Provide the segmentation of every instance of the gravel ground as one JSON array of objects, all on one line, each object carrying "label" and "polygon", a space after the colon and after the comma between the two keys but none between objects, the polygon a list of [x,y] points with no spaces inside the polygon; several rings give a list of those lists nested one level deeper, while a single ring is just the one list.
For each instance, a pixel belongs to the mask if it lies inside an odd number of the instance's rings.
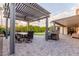
[{"label": "gravel ground", "polygon": [[[35,36],[32,43],[16,43],[15,46],[16,44],[15,48],[15,52],[14,56],[79,56],[79,39],[75,39],[65,35],[60,35],[60,40],[58,41],[51,40],[47,41],[46,42],[44,36]],[[4,51],[8,50],[10,49],[4,49]],[[8,44],[7,48],[9,46]],[[5,45],[7,45],[6,43]],[[5,56],[5,53],[4,54]]]}]

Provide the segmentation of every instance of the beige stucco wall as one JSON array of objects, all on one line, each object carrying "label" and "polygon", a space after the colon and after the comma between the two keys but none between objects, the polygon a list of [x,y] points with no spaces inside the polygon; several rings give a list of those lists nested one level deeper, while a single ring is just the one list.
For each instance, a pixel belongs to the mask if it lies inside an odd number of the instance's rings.
[{"label": "beige stucco wall", "polygon": [[63,27],[60,26],[60,34],[63,34]]},{"label": "beige stucco wall", "polygon": [[67,34],[67,27],[61,27],[60,25],[60,34]]},{"label": "beige stucco wall", "polygon": [[64,27],[64,34],[67,34],[67,27]]},{"label": "beige stucco wall", "polygon": [[79,27],[77,27],[76,30],[77,34],[79,34]]}]

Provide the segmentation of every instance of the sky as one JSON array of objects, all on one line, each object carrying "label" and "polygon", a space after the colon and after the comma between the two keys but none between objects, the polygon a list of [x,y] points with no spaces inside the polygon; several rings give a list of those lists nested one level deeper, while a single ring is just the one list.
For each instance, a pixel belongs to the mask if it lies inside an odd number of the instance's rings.
[{"label": "sky", "polygon": [[41,6],[53,14],[55,14],[55,15],[61,12],[66,10],[70,10],[72,8],[77,4],[73,3],[39,3],[40,7]]},{"label": "sky", "polygon": [[[47,10],[51,13],[52,13],[51,17],[50,18],[49,23],[51,26],[50,22],[53,20],[60,19],[60,18],[69,17],[71,15],[72,16],[73,15],[73,11],[70,10],[77,8],[76,7],[76,5],[78,9],[79,8],[79,4],[75,3],[38,3],[40,6]],[[39,22],[40,24],[40,26],[45,26],[45,21],[43,21]],[[27,23],[22,22],[18,22],[18,23],[26,25],[25,24]],[[37,23],[33,23],[33,24],[38,25],[38,22],[36,22]],[[3,22],[5,23],[5,19]]]}]

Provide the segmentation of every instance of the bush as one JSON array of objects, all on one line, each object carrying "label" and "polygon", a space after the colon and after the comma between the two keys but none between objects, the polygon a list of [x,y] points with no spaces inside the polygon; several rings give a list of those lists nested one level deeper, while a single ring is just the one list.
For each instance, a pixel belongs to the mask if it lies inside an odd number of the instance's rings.
[{"label": "bush", "polygon": [[[28,30],[28,26],[24,26],[20,25],[21,26],[16,26],[16,32],[22,32],[33,31],[37,33],[44,32],[45,32],[46,28],[47,27],[42,27],[29,25],[29,29]],[[5,28],[1,26],[0,27],[0,33],[3,33],[4,30],[5,32]]]},{"label": "bush", "polygon": [[40,29],[40,32],[45,32],[46,28],[47,27],[40,27],[41,31]]},{"label": "bush", "polygon": [[42,27],[29,25],[29,29],[28,30],[28,26],[16,26],[16,31],[19,32],[25,32],[29,31],[40,32],[45,32],[46,28],[47,27]]},{"label": "bush", "polygon": [[2,32],[5,31],[5,28],[1,26],[0,27],[0,34],[4,33]]}]

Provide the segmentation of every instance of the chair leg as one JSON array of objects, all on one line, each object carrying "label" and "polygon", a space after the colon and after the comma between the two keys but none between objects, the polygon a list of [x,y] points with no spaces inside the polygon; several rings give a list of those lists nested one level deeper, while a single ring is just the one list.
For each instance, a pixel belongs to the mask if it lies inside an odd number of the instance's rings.
[{"label": "chair leg", "polygon": [[28,43],[32,43],[32,40],[30,39],[26,39],[25,42]]},{"label": "chair leg", "polygon": [[28,38],[24,41],[27,43],[29,43]]},{"label": "chair leg", "polygon": [[32,40],[29,41],[32,43]]},{"label": "chair leg", "polygon": [[45,40],[48,41],[48,39]]}]

